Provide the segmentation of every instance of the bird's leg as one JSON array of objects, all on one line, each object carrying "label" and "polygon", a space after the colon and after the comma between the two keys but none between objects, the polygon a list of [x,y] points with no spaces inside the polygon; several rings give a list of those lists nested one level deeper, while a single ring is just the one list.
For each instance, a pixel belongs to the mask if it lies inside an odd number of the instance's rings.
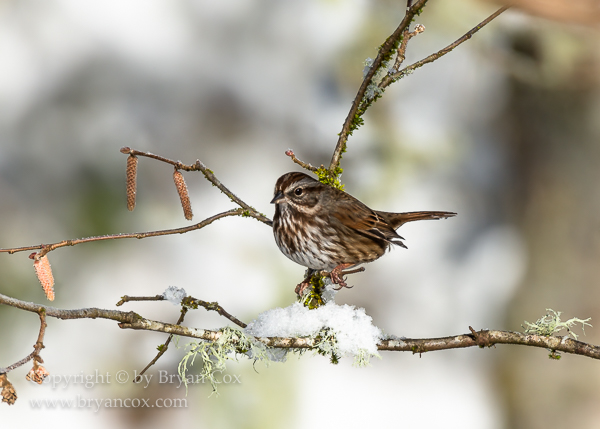
[{"label": "bird's leg", "polygon": [[351,286],[348,286],[344,280],[342,272],[343,270],[357,264],[353,264],[345,263],[347,264],[341,264],[335,267],[329,274],[330,277],[333,283],[340,286],[335,290],[339,290],[344,287],[351,288]]}]

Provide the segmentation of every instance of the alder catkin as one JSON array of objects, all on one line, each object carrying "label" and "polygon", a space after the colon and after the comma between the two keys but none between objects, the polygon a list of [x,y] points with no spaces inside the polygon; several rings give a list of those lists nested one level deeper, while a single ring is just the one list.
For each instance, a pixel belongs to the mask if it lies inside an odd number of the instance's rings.
[{"label": "alder catkin", "polygon": [[179,195],[185,218],[188,220],[192,220],[193,215],[187,187],[183,176],[180,171],[176,169],[173,174],[173,178]]},{"label": "alder catkin", "polygon": [[2,388],[0,392],[0,396],[2,397],[2,401],[9,405],[13,405],[17,398],[16,392],[13,385],[8,379],[6,374],[0,374],[0,387]]},{"label": "alder catkin", "polygon": [[136,182],[138,158],[133,155],[129,155],[127,159],[126,178],[127,176],[127,207],[129,211],[133,211],[135,207],[136,199]]},{"label": "alder catkin", "polygon": [[38,384],[42,384],[44,380],[48,377],[49,373],[44,367],[34,360],[33,367],[26,376],[26,380],[34,382]]},{"label": "alder catkin", "polygon": [[47,256],[45,254],[43,257],[34,260],[34,267],[38,278],[46,295],[48,300],[53,301],[55,297],[54,290],[54,280],[50,264]]}]

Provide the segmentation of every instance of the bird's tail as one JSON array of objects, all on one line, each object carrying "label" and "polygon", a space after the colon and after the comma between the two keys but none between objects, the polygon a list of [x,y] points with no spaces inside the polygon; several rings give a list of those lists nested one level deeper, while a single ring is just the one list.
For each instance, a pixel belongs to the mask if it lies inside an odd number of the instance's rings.
[{"label": "bird's tail", "polygon": [[451,217],[456,216],[457,213],[452,212],[436,211],[421,211],[417,212],[392,213],[388,212],[377,212],[385,218],[387,218],[391,226],[396,229],[408,222],[416,221],[421,220],[430,220],[443,219]]}]

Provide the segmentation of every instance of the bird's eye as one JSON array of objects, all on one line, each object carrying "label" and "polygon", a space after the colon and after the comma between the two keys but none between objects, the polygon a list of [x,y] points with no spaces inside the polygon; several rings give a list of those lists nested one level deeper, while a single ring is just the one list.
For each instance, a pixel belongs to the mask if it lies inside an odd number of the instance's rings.
[{"label": "bird's eye", "polygon": [[296,188],[294,191],[295,195],[297,196],[301,196],[303,192],[303,189],[301,188]]}]

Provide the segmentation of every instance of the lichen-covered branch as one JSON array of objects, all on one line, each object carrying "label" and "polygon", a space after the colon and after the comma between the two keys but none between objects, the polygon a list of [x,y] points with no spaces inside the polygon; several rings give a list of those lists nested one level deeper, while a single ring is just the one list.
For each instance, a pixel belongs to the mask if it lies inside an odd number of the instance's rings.
[{"label": "lichen-covered branch", "polygon": [[[471,328],[471,333],[439,338],[422,339],[395,338],[382,340],[378,345],[378,350],[385,351],[406,351],[419,354],[434,351],[473,347],[489,347],[499,344],[509,344],[543,348],[548,349],[553,353],[560,352],[584,356],[600,360],[600,346],[593,345],[572,339],[566,336],[562,337],[554,336],[530,335],[517,332],[494,330],[484,330],[476,331]],[[217,341],[222,333],[215,331],[188,327],[146,319],[136,313],[94,308],[88,308],[73,310],[63,310],[52,307],[22,301],[0,294],[0,303],[24,310],[38,313],[42,308],[48,316],[62,319],[101,318],[119,321],[119,328],[153,331],[210,341]],[[312,338],[266,337],[256,339],[268,347],[288,349],[311,349],[317,347],[318,339]]]}]

